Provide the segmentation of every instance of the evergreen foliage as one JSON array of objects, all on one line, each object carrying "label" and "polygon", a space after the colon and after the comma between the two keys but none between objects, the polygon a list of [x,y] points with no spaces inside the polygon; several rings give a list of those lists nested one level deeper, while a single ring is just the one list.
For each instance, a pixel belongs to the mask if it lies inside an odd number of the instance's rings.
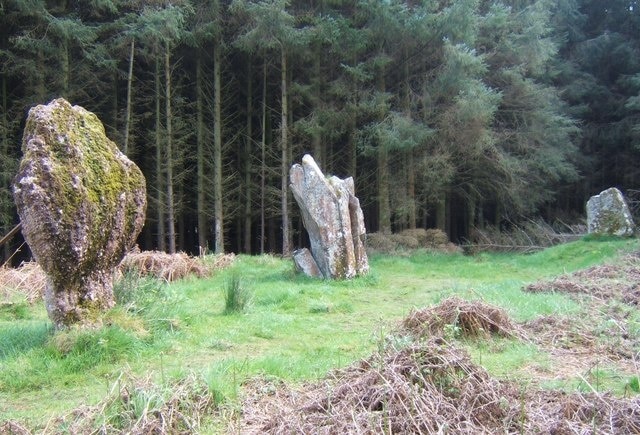
[{"label": "evergreen foliage", "polygon": [[9,189],[20,149],[22,123],[29,107],[61,96],[98,114],[109,134],[143,170],[148,180],[150,205],[147,225],[139,243],[145,248],[258,252],[288,252],[292,245],[304,244],[301,220],[288,194],[288,168],[305,153],[311,153],[326,173],[354,177],[369,231],[387,232],[419,227],[444,229],[453,241],[468,237],[472,228],[536,217],[581,216],[587,198],[610,186],[634,190],[639,182],[640,124],[640,10],[635,1],[537,0],[384,1],[222,0],[56,2],[12,0],[0,3],[0,184],[0,232],[7,233],[16,222]]}]

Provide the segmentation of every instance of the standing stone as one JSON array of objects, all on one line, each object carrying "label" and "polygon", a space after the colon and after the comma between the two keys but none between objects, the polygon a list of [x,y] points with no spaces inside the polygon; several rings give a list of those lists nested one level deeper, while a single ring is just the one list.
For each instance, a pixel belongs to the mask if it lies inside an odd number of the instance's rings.
[{"label": "standing stone", "polygon": [[103,125],[95,115],[78,106],[71,106],[65,99],[57,99],[46,105],[40,105],[30,109],[25,128],[22,145],[23,157],[13,185],[14,196],[24,236],[35,258],[47,275],[45,302],[49,316],[58,329],[77,323],[91,323],[98,320],[100,313],[114,305],[113,284],[113,270],[134,243],[144,223],[146,204],[145,180],[139,168],[117,149],[115,144],[106,137]]},{"label": "standing stone", "polygon": [[[364,218],[359,202],[354,193],[354,183],[351,177],[344,180],[334,176],[326,179],[311,155],[305,155],[302,160],[302,164],[294,164],[290,170],[291,190],[301,210],[304,225],[309,235],[311,246],[311,256],[320,272],[324,278],[351,278],[357,275],[366,274],[369,270],[368,260],[364,246],[365,229]],[[305,263],[309,262],[308,256],[303,252],[297,257],[304,256]]]},{"label": "standing stone", "polygon": [[296,270],[308,276],[316,278],[322,278],[323,274],[318,267],[317,263],[313,257],[312,253],[306,248],[302,248],[294,251],[292,256],[296,267]]},{"label": "standing stone", "polygon": [[586,207],[587,215],[588,233],[622,236],[632,236],[635,228],[631,214],[621,192],[616,188],[610,188],[593,197],[588,200]]}]

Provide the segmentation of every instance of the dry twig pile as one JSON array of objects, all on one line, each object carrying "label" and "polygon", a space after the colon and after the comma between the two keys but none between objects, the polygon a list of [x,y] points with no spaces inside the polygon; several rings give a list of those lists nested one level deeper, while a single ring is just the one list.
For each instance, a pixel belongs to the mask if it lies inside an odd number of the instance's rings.
[{"label": "dry twig pile", "polygon": [[512,324],[502,310],[480,303],[451,298],[433,308],[414,312],[403,322],[399,333],[410,333],[414,337],[410,345],[399,348],[389,345],[382,351],[348,368],[337,371],[323,381],[294,389],[282,384],[272,384],[259,379],[247,386],[242,419],[234,429],[241,433],[300,434],[371,434],[375,433],[428,434],[454,433],[475,434],[505,433],[509,434],[534,433],[572,434],[577,433],[640,433],[640,399],[619,399],[607,394],[585,394],[543,390],[531,386],[526,388],[514,382],[497,380],[471,361],[465,352],[446,340],[446,322],[452,319],[467,336],[479,337],[491,333],[518,337],[522,332]]}]

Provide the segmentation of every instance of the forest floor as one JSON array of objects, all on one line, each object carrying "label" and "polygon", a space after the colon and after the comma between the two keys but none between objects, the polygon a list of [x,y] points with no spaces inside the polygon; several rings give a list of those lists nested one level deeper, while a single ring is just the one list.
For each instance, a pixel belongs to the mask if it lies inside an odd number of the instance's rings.
[{"label": "forest floor", "polygon": [[[120,290],[121,306],[108,314],[103,327],[90,332],[52,332],[33,286],[22,296],[6,289],[0,292],[0,433],[293,433],[640,433],[640,243],[635,239],[586,239],[531,254],[482,254],[468,256],[420,251],[393,256],[373,256],[371,275],[347,282],[316,281],[293,274],[290,262],[269,256],[235,258],[230,266],[212,276],[178,280],[169,284],[124,275]],[[232,313],[223,295],[231,289],[248,291],[247,305]]]}]

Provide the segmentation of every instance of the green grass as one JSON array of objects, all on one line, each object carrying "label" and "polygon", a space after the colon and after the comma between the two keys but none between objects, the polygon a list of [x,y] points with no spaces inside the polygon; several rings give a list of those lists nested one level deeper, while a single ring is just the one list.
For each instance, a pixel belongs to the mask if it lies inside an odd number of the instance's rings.
[{"label": "green grass", "polygon": [[[376,350],[382,340],[411,309],[432,305],[452,294],[503,306],[514,320],[523,321],[545,314],[579,315],[581,306],[564,295],[522,293],[522,286],[541,278],[550,277],[612,259],[621,251],[638,250],[638,240],[594,239],[580,241],[528,255],[482,254],[475,256],[421,252],[401,257],[377,256],[370,258],[372,272],[368,276],[340,282],[316,280],[294,274],[291,262],[271,256],[238,256],[233,266],[208,279],[189,278],[169,285],[157,281],[127,276],[115,288],[119,306],[107,313],[102,329],[53,333],[41,303],[0,313],[0,419],[19,418],[41,427],[54,414],[61,414],[82,404],[95,403],[108,392],[123,371],[150,376],[159,383],[196,373],[203,377],[218,402],[235,400],[241,385],[256,375],[278,378],[290,382],[306,381],[321,378],[332,369],[346,366]],[[549,362],[533,346],[502,339],[494,341],[465,344],[475,360],[497,375],[508,377],[533,363],[543,367]],[[229,309],[230,293],[249,292],[251,303],[231,303],[240,309]],[[627,376],[618,383],[632,390],[636,384]]]}]

